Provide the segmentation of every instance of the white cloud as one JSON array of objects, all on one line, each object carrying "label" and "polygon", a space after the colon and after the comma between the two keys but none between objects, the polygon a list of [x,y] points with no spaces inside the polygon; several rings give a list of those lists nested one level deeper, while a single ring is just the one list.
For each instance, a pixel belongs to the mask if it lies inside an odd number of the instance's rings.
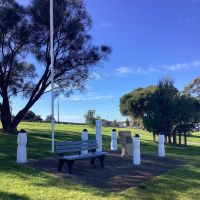
[{"label": "white cloud", "polygon": [[115,71],[116,71],[122,75],[127,74],[129,74],[130,73],[132,69],[128,67],[118,67],[120,68],[116,68]]},{"label": "white cloud", "polygon": [[63,96],[62,95],[61,100],[66,101],[85,101],[100,100],[107,100],[115,98],[115,96],[111,95],[100,95],[94,92],[92,93],[93,92],[85,94],[77,95],[73,95],[69,97],[65,97]]},{"label": "white cloud", "polygon": [[117,71],[117,75],[121,75],[134,74],[143,74],[148,72],[140,67],[131,67],[123,66],[125,67],[121,67],[114,69],[116,73]]},{"label": "white cloud", "polygon": [[162,66],[162,68],[167,70],[170,71],[180,71],[184,70],[185,71],[190,69],[199,68],[200,68],[200,61],[198,60],[188,63],[179,63],[172,65],[166,65]]}]

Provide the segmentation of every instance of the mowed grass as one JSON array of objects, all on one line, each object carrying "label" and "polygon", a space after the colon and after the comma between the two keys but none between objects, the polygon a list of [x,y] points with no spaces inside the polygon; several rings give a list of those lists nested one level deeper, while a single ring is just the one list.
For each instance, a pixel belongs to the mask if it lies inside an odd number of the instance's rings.
[{"label": "mowed grass", "polygon": [[[130,188],[120,193],[115,193],[105,192],[97,188],[86,186],[88,185],[78,184],[69,180],[57,177],[52,174],[29,168],[25,166],[16,164],[16,150],[17,146],[16,141],[17,137],[0,133],[0,200],[15,199],[25,200],[32,199],[58,200],[63,199],[82,199],[80,200],[88,199],[111,199],[115,200],[122,199],[144,199],[148,200],[155,199],[178,199],[182,200],[187,199],[200,199],[200,133],[192,133],[188,139],[188,147],[184,148],[180,148],[171,146],[166,146],[166,156],[179,157],[188,160],[187,165],[172,170],[136,187]],[[46,156],[51,156],[51,124],[47,123],[30,123],[21,123],[19,129],[24,128],[28,133],[28,159],[34,159]],[[81,132],[83,128],[87,128],[89,132],[89,138],[95,138],[95,130],[82,125],[61,125],[55,124],[55,141],[70,140],[81,140]],[[152,135],[149,133],[141,130],[129,129],[122,129],[125,130],[131,130],[132,134],[139,133],[141,138],[141,152],[157,155],[157,144],[152,143]],[[112,128],[103,128],[103,145],[104,149],[110,149],[110,137]]]}]

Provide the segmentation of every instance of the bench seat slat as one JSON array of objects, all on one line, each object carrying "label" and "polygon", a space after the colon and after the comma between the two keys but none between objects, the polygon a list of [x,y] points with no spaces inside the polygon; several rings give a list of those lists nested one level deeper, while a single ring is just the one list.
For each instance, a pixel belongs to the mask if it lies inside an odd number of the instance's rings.
[{"label": "bench seat slat", "polygon": [[57,147],[58,146],[67,145],[71,145],[76,144],[74,145],[78,144],[89,143],[96,143],[97,142],[94,138],[94,140],[79,141],[69,141],[57,142],[55,143]]},{"label": "bench seat slat", "polygon": [[96,143],[92,144],[87,144],[73,145],[66,145],[68,146],[65,145],[61,146],[57,146],[56,149],[59,150],[65,149],[70,148],[68,149],[79,148],[83,148],[92,147],[96,147],[99,145]]},{"label": "bench seat slat", "polygon": [[87,155],[75,155],[65,156],[61,157],[61,159],[66,160],[75,160],[86,159],[100,156],[105,155],[108,153],[106,152],[96,152],[92,153],[88,153]]},{"label": "bench seat slat", "polygon": [[74,152],[78,152],[86,150],[92,150],[97,148],[97,146],[93,146],[89,147],[81,147],[77,148],[79,147],[75,148],[70,148],[61,149],[59,150],[58,148],[57,152],[60,153],[67,153]]}]

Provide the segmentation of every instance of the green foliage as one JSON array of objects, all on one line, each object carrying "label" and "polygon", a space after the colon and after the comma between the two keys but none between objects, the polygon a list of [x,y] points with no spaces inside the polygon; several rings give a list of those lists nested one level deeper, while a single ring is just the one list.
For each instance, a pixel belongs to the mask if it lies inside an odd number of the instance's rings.
[{"label": "green foliage", "polygon": [[192,82],[193,83],[188,84],[184,89],[183,93],[194,96],[200,98],[200,77],[195,78]]},{"label": "green foliage", "polygon": [[[166,200],[171,199],[184,200],[199,199],[200,193],[200,159],[199,155],[200,149],[200,132],[194,133],[188,138],[189,147],[185,148],[176,148],[170,145],[166,145],[166,151],[167,157],[182,158],[187,161],[186,165],[173,169],[168,172],[156,177],[149,181],[121,192],[112,192],[103,190],[99,187],[93,187],[83,182],[81,183],[74,182],[71,178],[63,178],[41,170],[28,167],[25,165],[16,164],[16,135],[7,135],[0,133],[0,163],[0,199],[5,200],[13,200],[17,199],[22,200],[36,200],[41,199],[50,200],[54,199],[58,200],[65,199],[71,200],[75,199],[80,200],[120,200],[125,199],[130,200],[134,199],[141,200],[150,200],[161,199]],[[18,129],[25,129],[28,133],[28,159],[36,159],[49,156],[52,156],[51,151],[51,123],[43,123],[21,122]],[[95,131],[86,125],[78,125],[64,124],[55,125],[55,141],[72,140],[81,140],[81,132],[83,128],[87,128],[89,133],[89,138],[95,138]],[[116,130],[130,130],[132,134],[139,133],[141,140],[141,147],[142,153],[157,155],[157,145],[151,141],[151,134],[145,131],[125,128],[121,129]],[[107,128],[103,127],[103,147],[106,149],[110,149],[110,136],[112,128]],[[115,177],[108,182],[112,184],[115,183]]]},{"label": "green foliage", "polygon": [[122,115],[126,116],[130,116],[134,118],[141,118],[144,114],[145,113],[149,103],[149,100],[151,96],[155,91],[156,90],[156,86],[150,86],[146,88],[138,88],[127,94],[126,94],[120,98],[120,111]]},{"label": "green foliage", "polygon": [[138,88],[127,94],[126,94],[120,98],[120,111],[123,116],[129,116],[132,118],[133,124],[134,126],[139,127],[143,127],[143,123],[142,119],[147,110],[149,104],[149,100],[152,95],[156,90],[157,86],[148,86],[150,87],[142,88]]},{"label": "green foliage", "polygon": [[42,121],[42,119],[40,115],[36,115],[33,111],[28,111],[24,117],[23,120],[28,121]]},{"label": "green foliage", "polygon": [[173,81],[167,78],[163,78],[165,79],[160,80],[158,84],[158,87],[155,92],[151,97],[149,100],[149,104],[145,114],[143,117],[143,120],[144,126],[148,131],[156,133],[163,132],[167,135],[167,134],[171,133],[174,121],[174,115],[175,105],[174,100],[177,94],[178,94],[178,90],[174,87],[173,82]]},{"label": "green foliage", "polygon": [[[16,96],[20,92],[24,94],[28,93],[33,84],[32,80],[36,77],[35,69],[34,65],[26,63],[23,56],[27,54],[30,47],[30,37],[32,29],[27,20],[26,15],[26,9],[19,5],[13,0],[7,1],[9,0],[0,1],[0,46],[1,50],[0,59],[0,87],[1,91],[7,87],[7,96]],[[2,92],[0,96],[3,96]]]},{"label": "green foliage", "polygon": [[[88,110],[86,114],[85,113],[84,117],[86,121],[86,124],[91,127],[95,127],[95,122],[97,118],[95,116],[95,110]],[[98,118],[99,119],[100,119],[99,115]]]},{"label": "green foliage", "polygon": [[[15,132],[17,126],[24,117],[26,113],[45,92],[49,92],[47,89],[51,83],[50,50],[50,32],[49,27],[50,17],[49,8],[50,0],[34,0],[26,7],[20,6],[13,0],[0,0],[0,47],[1,51],[0,58],[0,100],[0,111],[3,117],[1,120],[3,125],[3,129],[8,132]],[[103,60],[107,60],[108,56],[111,52],[111,48],[105,45],[99,46],[92,44],[91,30],[92,22],[91,18],[87,12],[85,5],[83,1],[65,0],[56,0],[54,4],[54,64],[55,72],[54,76],[55,88],[55,94],[63,93],[68,96],[75,90],[84,90],[85,81],[89,78],[90,68],[98,64]],[[26,105],[16,114],[13,120],[11,118],[9,99],[14,95],[16,96],[20,94],[28,99]],[[30,59],[25,55],[30,55],[36,58],[39,64],[40,69],[38,74],[35,66],[29,63]]]},{"label": "green foliage", "polygon": [[148,131],[156,133],[163,132],[167,135],[175,131],[182,131],[186,132],[191,130],[199,120],[199,108],[200,104],[196,99],[192,97],[188,97],[184,95],[180,95],[177,89],[175,88],[174,83],[170,78],[163,78],[159,83],[156,92],[152,95],[150,99],[148,108],[146,113],[143,118],[143,122],[145,127]]},{"label": "green foliage", "polygon": [[130,122],[128,118],[126,118],[126,126],[129,127],[130,126]]},{"label": "green foliage", "polygon": [[[47,115],[45,119],[46,122],[52,122],[52,115]],[[56,122],[55,118],[54,117],[54,122]]]},{"label": "green foliage", "polygon": [[179,94],[176,98],[176,104],[175,111],[176,111],[174,120],[175,124],[174,130],[180,132],[186,132],[190,131],[194,129],[196,124],[199,123],[200,119],[200,104],[199,100],[193,97],[185,95],[181,95]]}]

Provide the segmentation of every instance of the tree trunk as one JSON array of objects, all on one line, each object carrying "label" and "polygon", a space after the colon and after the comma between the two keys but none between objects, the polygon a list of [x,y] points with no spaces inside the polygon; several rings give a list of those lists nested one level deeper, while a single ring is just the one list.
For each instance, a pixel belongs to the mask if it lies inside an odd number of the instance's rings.
[{"label": "tree trunk", "polygon": [[153,141],[155,144],[156,140],[156,135],[157,134],[153,133]]},{"label": "tree trunk", "polygon": [[185,130],[184,133],[184,145],[187,146],[187,135]]},{"label": "tree trunk", "polygon": [[42,95],[45,89],[44,87],[43,90],[39,91],[41,92],[37,94],[34,99],[30,99],[24,108],[20,111],[18,113],[13,120],[12,126],[16,128],[20,122],[21,122],[25,115],[28,111],[34,104]]},{"label": "tree trunk", "polygon": [[176,145],[177,143],[176,135],[176,131],[173,131],[173,144]]},{"label": "tree trunk", "polygon": [[171,138],[171,134],[168,134],[168,142],[171,144],[172,143]]},{"label": "tree trunk", "polygon": [[7,93],[5,90],[3,97],[3,101],[1,107],[1,119],[3,130],[8,133],[16,133],[16,127],[13,127],[12,124],[12,117],[10,109],[10,105],[8,95],[7,97]]},{"label": "tree trunk", "polygon": [[28,111],[33,105],[42,95],[44,91],[39,92],[37,95],[34,99],[30,99],[29,101],[24,108],[20,111],[18,113],[14,118],[12,121],[12,116],[11,116],[9,100],[7,96],[7,92],[3,97],[3,102],[1,108],[1,118],[3,129],[5,132],[9,133],[13,133],[13,134],[17,133],[17,127],[20,122],[21,122],[25,115]]},{"label": "tree trunk", "polygon": [[179,132],[179,145],[181,145],[181,132]]},{"label": "tree trunk", "polygon": [[165,143],[167,143],[168,142],[167,137],[167,135],[165,135]]}]

